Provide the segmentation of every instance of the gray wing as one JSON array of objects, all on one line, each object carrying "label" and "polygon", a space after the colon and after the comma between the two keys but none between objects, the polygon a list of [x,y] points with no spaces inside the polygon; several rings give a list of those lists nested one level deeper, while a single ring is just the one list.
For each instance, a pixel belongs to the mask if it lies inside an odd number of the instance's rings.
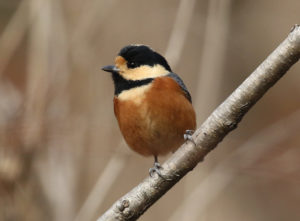
[{"label": "gray wing", "polygon": [[180,86],[184,93],[186,98],[192,103],[191,95],[190,94],[182,79],[176,74],[175,73],[171,73],[166,76],[170,77],[177,82]]}]

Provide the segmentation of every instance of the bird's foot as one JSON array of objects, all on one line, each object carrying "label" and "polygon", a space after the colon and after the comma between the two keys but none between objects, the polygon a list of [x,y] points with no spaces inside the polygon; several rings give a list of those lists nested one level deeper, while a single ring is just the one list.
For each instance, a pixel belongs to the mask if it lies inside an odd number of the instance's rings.
[{"label": "bird's foot", "polygon": [[153,167],[149,169],[149,174],[152,178],[153,176],[153,174],[156,173],[160,176],[162,176],[161,171],[160,173],[160,169],[162,169],[162,167],[158,162],[154,162],[154,163]]},{"label": "bird's foot", "polygon": [[194,130],[186,130],[184,136],[184,140],[192,142],[196,147],[196,144],[193,138],[192,137],[192,136],[194,132]]},{"label": "bird's foot", "polygon": [[162,175],[161,171],[159,170],[163,169],[161,165],[159,164],[161,163],[155,162],[154,163],[153,167],[149,169],[149,173],[150,177],[153,177],[154,173],[157,173],[159,177],[160,177],[165,180],[169,181],[173,180],[172,179],[165,177],[167,176]]}]

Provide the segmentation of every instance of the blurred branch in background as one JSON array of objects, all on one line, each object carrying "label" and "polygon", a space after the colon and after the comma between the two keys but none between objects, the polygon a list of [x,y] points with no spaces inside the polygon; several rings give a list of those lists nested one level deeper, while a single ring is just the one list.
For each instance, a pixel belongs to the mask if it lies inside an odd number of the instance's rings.
[{"label": "blurred branch in background", "polygon": [[224,63],[228,36],[230,20],[231,4],[231,0],[210,0],[208,4],[207,18],[204,33],[203,49],[201,53],[201,59],[200,61],[196,95],[194,101],[198,122],[202,122],[212,110],[219,104],[221,84],[223,75],[223,67]]},{"label": "blurred branch in background", "polygon": [[178,64],[179,59],[180,59],[183,48],[188,32],[188,30],[190,26],[191,19],[193,15],[193,11],[195,6],[195,0],[180,0],[180,3],[178,8],[177,11],[175,22],[174,22],[172,31],[169,39],[167,48],[165,53],[165,57],[166,57],[170,65],[174,70]]},{"label": "blurred branch in background", "polygon": [[1,182],[6,183],[12,187],[13,185],[20,177],[24,168],[20,155],[15,152],[17,152],[7,137],[11,131],[12,125],[11,125],[16,119],[22,103],[22,98],[20,92],[8,81],[1,80],[0,85],[0,138],[0,174],[0,196],[1,194]]},{"label": "blurred branch in background", "polygon": [[[40,181],[41,187],[47,199],[54,220],[72,220],[76,207],[76,192],[78,176],[78,151],[84,143],[81,141],[85,139],[86,127],[86,122],[79,117],[75,118],[71,113],[68,85],[70,80],[69,53],[67,26],[61,0],[48,1],[43,3],[41,7],[49,7],[48,30],[43,32],[50,37],[46,43],[45,41],[42,48],[47,46],[49,50],[45,56],[48,62],[48,72],[47,76],[48,90],[44,99],[47,103],[46,110],[43,117],[44,133],[44,138],[42,143],[44,143],[43,151],[44,155],[35,160],[34,170],[37,174]],[[39,11],[44,12],[38,18],[38,20],[48,20],[42,17],[48,12],[40,9]],[[73,151],[69,152],[67,147],[72,147]],[[38,64],[33,67],[38,67]],[[72,128],[71,124],[74,124]]]},{"label": "blurred branch in background", "polygon": [[126,165],[128,158],[124,156],[124,151],[126,147],[125,143],[126,142],[122,141],[115,151],[116,152],[109,160],[99,177],[97,181],[92,190],[83,204],[75,218],[74,221],[78,221],[91,220],[96,215],[96,211],[100,208],[112,186],[116,181],[118,177]]},{"label": "blurred branch in background", "polygon": [[162,172],[163,176],[168,177],[169,181],[159,176],[147,178],[141,183],[121,198],[97,220],[99,221],[110,220],[136,220],[142,214],[174,185],[198,164],[209,152],[215,148],[218,143],[222,141],[225,136],[236,127],[243,117],[254,104],[287,72],[289,68],[299,60],[300,56],[300,26],[295,25],[293,29],[289,35],[268,57],[234,92],[219,106],[195,132],[193,136],[196,146],[191,142],[183,144],[161,167],[165,169]]},{"label": "blurred branch in background", "polygon": [[89,61],[82,59],[84,57],[90,57],[91,53],[94,49],[90,43],[89,39],[102,27],[104,22],[108,19],[109,15],[113,13],[114,6],[118,3],[119,0],[112,0],[108,1],[104,0],[94,0],[84,5],[85,9],[82,11],[89,12],[83,16],[79,19],[77,24],[75,24],[72,30],[72,35],[71,33],[69,41],[70,48],[72,48],[71,52],[71,56],[77,66],[81,66],[84,67],[88,66]]},{"label": "blurred branch in background", "polygon": [[5,69],[9,61],[17,47],[19,46],[21,42],[24,37],[29,24],[28,14],[29,0],[24,0],[20,2],[20,3],[12,18],[11,18],[9,22],[6,26],[0,37],[0,77],[2,77],[4,69]]},{"label": "blurred branch in background", "polygon": [[31,29],[29,39],[29,51],[28,73],[26,89],[24,118],[23,129],[23,144],[28,151],[32,150],[32,148],[36,148],[42,139],[43,123],[45,119],[45,115],[47,99],[47,94],[51,78],[50,77],[50,68],[48,56],[50,49],[51,19],[52,3],[49,1],[29,0],[30,16],[32,20],[34,19]]}]

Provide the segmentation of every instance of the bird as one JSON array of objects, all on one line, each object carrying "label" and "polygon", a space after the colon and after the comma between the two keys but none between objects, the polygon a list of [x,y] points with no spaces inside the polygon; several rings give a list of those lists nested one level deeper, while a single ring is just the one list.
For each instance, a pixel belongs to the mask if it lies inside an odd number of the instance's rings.
[{"label": "bird", "polygon": [[186,140],[190,140],[194,142],[191,137],[196,127],[196,115],[192,103],[191,96],[182,79],[172,71],[166,59],[160,54],[148,46],[141,44],[131,44],[122,48],[117,55],[114,61],[114,65],[103,66],[101,70],[112,73],[111,74],[114,85],[114,96],[113,100],[114,108],[114,112],[121,132],[128,146],[134,151],[144,156],[154,156],[154,166],[148,170],[151,177],[155,171],[159,176],[163,177],[160,171],[162,168],[158,161],[158,156],[165,155],[178,149]]}]

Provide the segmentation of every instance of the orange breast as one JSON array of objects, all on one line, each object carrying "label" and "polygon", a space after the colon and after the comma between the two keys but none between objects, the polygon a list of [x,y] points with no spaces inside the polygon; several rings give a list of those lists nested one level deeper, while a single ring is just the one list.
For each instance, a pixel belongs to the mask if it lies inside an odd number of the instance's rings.
[{"label": "orange breast", "polygon": [[162,155],[175,150],[184,142],[183,136],[186,130],[194,130],[196,127],[196,121],[195,112],[191,104],[186,98],[179,85],[172,79],[168,77],[159,77],[153,81],[150,89],[145,92],[142,102],[135,102],[131,100],[121,100],[116,97],[114,99],[114,108],[121,132],[130,148],[139,153],[146,156],[151,155]]}]

